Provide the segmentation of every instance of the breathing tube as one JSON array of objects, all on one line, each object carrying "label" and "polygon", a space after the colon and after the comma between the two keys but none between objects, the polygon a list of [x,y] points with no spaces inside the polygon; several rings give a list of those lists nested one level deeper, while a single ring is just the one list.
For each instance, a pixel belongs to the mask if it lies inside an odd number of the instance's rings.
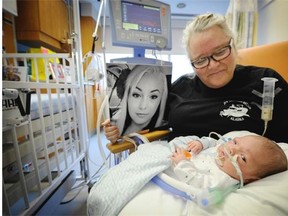
[{"label": "breathing tube", "polygon": [[151,181],[152,182],[160,187],[164,190],[172,194],[185,200],[193,201],[194,202],[198,205],[203,208],[207,208],[221,203],[225,198],[227,195],[236,190],[239,186],[238,184],[229,186],[230,187],[222,188],[216,188],[218,187],[213,188],[199,189],[198,188],[192,189],[193,187],[171,177],[164,173],[161,173],[152,178]]},{"label": "breathing tube", "polygon": [[223,145],[225,153],[227,154],[232,164],[236,170],[238,177],[239,175],[240,181],[240,188],[244,186],[244,182],[242,173],[238,163],[237,160],[238,155],[236,155],[232,156],[226,146],[226,144],[223,144],[224,146]]},{"label": "breathing tube", "polygon": [[[229,150],[226,145],[227,142],[231,140],[231,138],[227,138],[215,132],[211,132],[209,135],[210,137],[213,133],[214,134],[220,139],[225,142],[222,144],[225,152],[228,156],[232,164],[236,170],[238,177],[239,175],[240,180],[240,184],[239,186],[240,188],[244,186],[244,182],[242,172],[237,161],[238,156],[237,154],[232,156]],[[217,160],[219,160],[220,159],[218,155],[216,159]]]},{"label": "breathing tube", "polygon": [[[222,202],[227,195],[239,188],[243,187],[244,184],[243,177],[241,170],[238,164],[237,159],[238,155],[232,156],[225,144],[232,139],[226,138],[215,132],[211,132],[209,135],[215,134],[220,140],[224,141],[223,145],[225,153],[226,153],[231,161],[232,165],[235,167],[236,171],[239,176],[240,180],[240,184],[235,184],[225,188],[218,188],[218,187],[202,189],[192,189],[193,187],[171,177],[164,173],[161,173],[151,179],[151,181],[166,191],[176,196],[183,198],[183,199],[192,201],[196,203],[200,206],[204,208],[210,207],[218,204]],[[219,157],[215,160],[220,159]]]}]

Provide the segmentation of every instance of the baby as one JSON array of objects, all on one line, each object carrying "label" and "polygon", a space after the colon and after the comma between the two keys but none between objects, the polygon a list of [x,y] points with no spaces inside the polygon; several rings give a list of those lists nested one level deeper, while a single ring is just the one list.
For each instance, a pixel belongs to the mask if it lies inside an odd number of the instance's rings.
[{"label": "baby", "polygon": [[[251,135],[246,135],[234,138],[221,144],[218,142],[222,142],[209,137],[202,137],[201,139],[195,136],[180,137],[176,138],[171,141],[176,147],[176,151],[172,154],[171,158],[174,163],[174,171],[177,177],[188,184],[198,187],[198,188],[225,187],[236,184],[240,181],[240,185],[246,184],[265,177],[274,174],[287,170],[287,158],[283,150],[274,142],[262,136],[253,134]],[[187,157],[187,151],[192,154],[192,158]],[[186,144],[186,148],[184,147],[184,143]]]}]

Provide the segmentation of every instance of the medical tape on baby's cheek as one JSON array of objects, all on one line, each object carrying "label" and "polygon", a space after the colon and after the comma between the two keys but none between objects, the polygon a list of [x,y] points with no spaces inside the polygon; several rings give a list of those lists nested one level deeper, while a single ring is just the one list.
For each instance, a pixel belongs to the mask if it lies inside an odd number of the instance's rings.
[{"label": "medical tape on baby's cheek", "polygon": [[[231,138],[224,137],[221,135],[215,132],[210,132],[209,135],[210,138],[213,134],[217,136],[220,140],[225,142],[223,145],[222,143],[225,152],[228,156],[232,164],[236,170],[237,173],[240,178],[240,188],[243,187],[244,184],[242,172],[237,161],[237,159],[238,155],[236,155],[232,156],[228,150],[226,146],[226,143],[231,140]],[[217,160],[221,159],[220,158],[219,159],[217,155]]]},{"label": "medical tape on baby's cheek", "polygon": [[244,184],[242,172],[237,161],[238,154],[237,156],[237,154],[233,156],[230,153],[226,146],[226,144],[223,145],[225,153],[227,154],[232,164],[236,170],[237,173],[240,178],[240,188],[243,187]]}]

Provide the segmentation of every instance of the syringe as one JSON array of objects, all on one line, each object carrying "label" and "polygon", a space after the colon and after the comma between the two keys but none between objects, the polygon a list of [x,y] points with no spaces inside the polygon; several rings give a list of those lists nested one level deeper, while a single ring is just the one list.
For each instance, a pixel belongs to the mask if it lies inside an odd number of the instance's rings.
[{"label": "syringe", "polygon": [[271,77],[263,77],[265,78],[260,79],[264,81],[263,87],[262,102],[262,106],[261,111],[262,109],[261,115],[261,119],[263,119],[265,123],[265,126],[263,134],[264,134],[267,128],[268,121],[272,120],[273,110],[274,99],[275,93],[274,91],[275,87],[275,82],[279,81],[278,80],[278,79]]}]

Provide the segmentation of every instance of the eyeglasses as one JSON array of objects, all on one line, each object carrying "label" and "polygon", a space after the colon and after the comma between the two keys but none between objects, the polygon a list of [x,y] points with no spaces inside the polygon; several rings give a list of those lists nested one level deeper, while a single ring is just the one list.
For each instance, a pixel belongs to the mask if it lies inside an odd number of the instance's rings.
[{"label": "eyeglasses", "polygon": [[197,69],[201,69],[206,67],[210,64],[210,60],[212,59],[217,62],[218,62],[228,57],[231,53],[231,46],[232,38],[231,38],[228,45],[220,49],[214,53],[210,56],[200,58],[193,61],[191,61],[191,65],[195,68]]}]

